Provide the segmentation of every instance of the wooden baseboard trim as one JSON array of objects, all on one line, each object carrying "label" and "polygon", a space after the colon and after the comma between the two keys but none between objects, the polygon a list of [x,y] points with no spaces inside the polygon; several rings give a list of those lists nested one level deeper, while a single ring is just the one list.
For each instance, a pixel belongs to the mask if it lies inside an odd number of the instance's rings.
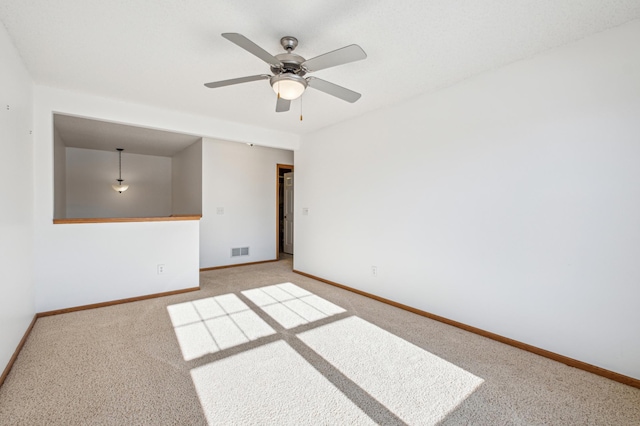
[{"label": "wooden baseboard trim", "polygon": [[567,365],[576,368],[640,389],[640,380],[577,360],[518,341],[484,330],[437,315],[424,311],[366,292],[294,269],[293,272],[321,282],[347,290],[404,310],[450,325],[511,346],[542,356]]},{"label": "wooden baseboard trim", "polygon": [[141,296],[98,303],[68,308],[37,313],[35,318],[38,318],[67,313],[104,307],[150,299],[179,294],[201,290],[200,287],[191,287],[193,288],[188,288]]},{"label": "wooden baseboard trim", "polygon": [[273,259],[271,260],[261,261],[244,263],[238,264],[234,264],[219,266],[214,267],[200,268],[200,272],[216,270],[236,267],[254,265],[268,263],[276,262],[280,259]]},{"label": "wooden baseboard trim", "polygon": [[0,386],[2,386],[12,367],[24,345],[34,326],[37,319],[37,315],[34,316],[31,322],[17,346],[17,347],[0,377]]}]

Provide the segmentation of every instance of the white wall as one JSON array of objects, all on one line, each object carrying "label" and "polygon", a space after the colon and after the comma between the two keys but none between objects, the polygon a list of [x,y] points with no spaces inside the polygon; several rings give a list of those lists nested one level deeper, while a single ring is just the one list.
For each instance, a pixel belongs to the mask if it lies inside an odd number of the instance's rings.
[{"label": "white wall", "polygon": [[[200,268],[276,259],[276,164],[293,164],[293,151],[270,148],[210,139],[203,139],[203,194],[202,199],[203,216],[200,229]],[[250,255],[231,258],[231,247],[250,247]],[[224,208],[224,214],[218,214],[218,208]]]},{"label": "white wall", "polygon": [[[40,258],[37,272],[38,282],[36,297],[36,309],[41,312],[151,294],[199,286],[198,253],[198,220],[170,222],[114,223],[54,225],[47,233],[47,239],[41,239],[39,249],[48,255]],[[159,264],[165,265],[165,273],[161,275],[156,272]]]},{"label": "white wall", "polygon": [[112,185],[117,184],[118,172],[118,152],[66,147],[66,218],[101,218],[171,216],[171,205],[172,159],[168,157],[136,154],[122,152],[122,175],[124,183],[130,185],[127,191],[120,193],[113,190]]},{"label": "white wall", "polygon": [[[454,86],[304,137],[295,156],[296,175],[295,188],[296,212],[309,207],[309,216],[296,215],[294,268],[635,378],[640,377],[640,171],[640,20],[613,30],[482,75]],[[378,277],[372,276],[371,265],[378,266]]]},{"label": "white wall", "polygon": [[[36,311],[43,311],[166,291],[170,289],[196,287],[199,283],[198,261],[199,257],[199,221],[114,224],[57,225],[52,223],[54,205],[53,192],[53,114],[58,113],[175,132],[250,141],[254,143],[291,149],[298,146],[299,140],[297,136],[214,119],[210,117],[198,116],[58,89],[36,85],[34,95],[34,148],[35,186],[34,209],[35,237],[35,279]],[[167,265],[167,279],[159,279],[156,268],[161,261]],[[124,277],[132,277],[136,280],[125,281]]]},{"label": "white wall", "polygon": [[1,22],[0,24],[0,94],[2,94],[2,104],[0,108],[0,149],[3,153],[0,171],[0,180],[3,184],[2,195],[0,199],[0,269],[2,276],[0,283],[0,371],[4,370],[35,314],[34,301],[33,264],[33,175],[34,171],[33,158],[33,141],[30,132],[32,128],[32,109],[33,85],[29,75]]},{"label": "white wall", "polygon": [[202,139],[172,156],[172,163],[172,214],[176,215],[193,214],[202,214]]}]

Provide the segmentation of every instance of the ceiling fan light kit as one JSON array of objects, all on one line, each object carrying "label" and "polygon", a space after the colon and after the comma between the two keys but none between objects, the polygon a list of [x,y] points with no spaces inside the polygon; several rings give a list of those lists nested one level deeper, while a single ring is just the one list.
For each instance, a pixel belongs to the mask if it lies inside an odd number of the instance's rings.
[{"label": "ceiling fan light kit", "polygon": [[273,89],[278,96],[287,100],[294,100],[301,96],[307,87],[307,81],[303,78],[296,74],[286,73],[287,74],[282,74],[271,77],[270,82]]},{"label": "ceiling fan light kit", "polygon": [[361,96],[360,94],[330,82],[314,77],[303,77],[308,73],[364,59],[366,58],[366,54],[362,48],[354,44],[324,54],[308,60],[292,52],[298,46],[298,41],[295,37],[287,36],[281,38],[280,43],[286,52],[273,56],[243,35],[236,33],[223,33],[222,36],[267,63],[273,75],[263,74],[220,81],[204,84],[209,88],[215,88],[255,81],[269,79],[270,84],[277,95],[276,112],[284,112],[290,110],[290,102],[300,97],[308,87],[310,87],[351,103],[357,101]]}]

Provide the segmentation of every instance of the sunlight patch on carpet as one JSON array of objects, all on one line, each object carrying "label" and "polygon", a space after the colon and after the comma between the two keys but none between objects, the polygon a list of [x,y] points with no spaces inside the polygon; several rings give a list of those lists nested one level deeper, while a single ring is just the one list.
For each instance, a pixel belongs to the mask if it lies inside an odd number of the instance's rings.
[{"label": "sunlight patch on carpet", "polygon": [[358,317],[354,316],[298,334],[297,337],[330,363],[346,376],[408,424],[434,424],[442,420],[482,384],[482,379]]},{"label": "sunlight patch on carpet", "polygon": [[167,306],[167,310],[170,317],[185,361],[191,360],[270,335],[275,334],[275,330],[271,327],[234,294],[228,294]]},{"label": "sunlight patch on carpet", "polygon": [[286,329],[290,329],[300,325],[306,324],[344,312],[344,309],[291,283],[284,283],[243,291],[241,293],[258,306],[271,317]]},{"label": "sunlight patch on carpet", "polygon": [[260,423],[284,425],[322,424],[375,424],[364,412],[344,395],[300,355],[284,341],[276,341],[191,370],[191,375],[206,418],[210,425]]},{"label": "sunlight patch on carpet", "polygon": [[[184,359],[187,361],[281,332],[278,340],[252,347],[193,369],[191,375],[204,412],[209,424],[234,424],[266,421],[272,424],[375,424],[374,418],[384,412],[406,424],[439,424],[483,383],[482,379],[447,361],[379,327],[356,316],[330,318],[346,310],[290,282],[242,291],[241,296],[232,293],[173,305],[167,307]],[[292,335],[289,330],[305,323],[307,331]],[[320,372],[334,368],[332,375],[326,377]],[[335,380],[342,380],[341,387],[336,387]],[[314,327],[314,321],[324,320]],[[299,345],[307,346],[301,352]]]}]

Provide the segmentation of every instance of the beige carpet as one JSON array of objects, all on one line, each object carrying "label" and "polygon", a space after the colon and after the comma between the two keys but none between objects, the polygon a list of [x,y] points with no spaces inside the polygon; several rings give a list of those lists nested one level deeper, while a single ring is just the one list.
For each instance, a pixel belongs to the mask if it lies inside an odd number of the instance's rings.
[{"label": "beige carpet", "polygon": [[139,424],[166,425],[243,424],[315,424],[640,425],[640,390],[605,379],[292,273],[290,258],[280,262],[203,272],[201,276],[201,291],[39,319],[4,385],[0,389],[0,425]]}]

